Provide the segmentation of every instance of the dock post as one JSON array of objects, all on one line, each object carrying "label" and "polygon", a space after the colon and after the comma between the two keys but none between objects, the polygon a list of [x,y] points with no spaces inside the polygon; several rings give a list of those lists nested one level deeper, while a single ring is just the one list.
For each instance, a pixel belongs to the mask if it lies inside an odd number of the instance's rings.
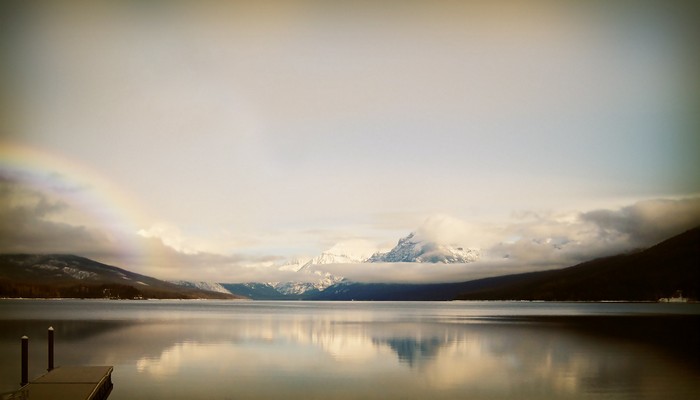
[{"label": "dock post", "polygon": [[28,382],[28,339],[29,339],[26,335],[21,337],[21,381],[20,386],[25,386]]},{"label": "dock post", "polygon": [[49,326],[48,331],[48,366],[47,371],[50,371],[49,372],[54,369],[54,328]]}]

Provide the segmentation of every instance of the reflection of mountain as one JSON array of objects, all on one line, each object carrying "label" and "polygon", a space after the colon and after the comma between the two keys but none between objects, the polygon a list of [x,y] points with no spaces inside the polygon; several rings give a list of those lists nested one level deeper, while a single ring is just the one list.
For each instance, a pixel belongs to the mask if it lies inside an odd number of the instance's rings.
[{"label": "reflection of mountain", "polygon": [[[605,311],[605,316],[527,316],[533,307],[546,314],[562,305],[519,303],[504,306],[509,314],[495,313],[475,317],[490,305],[462,303],[425,304],[274,302],[191,302],[21,301],[9,300],[0,309],[0,392],[15,389],[19,372],[16,366],[18,338],[22,334],[30,335],[30,375],[34,377],[45,371],[44,337],[49,321],[56,328],[57,364],[62,365],[116,365],[121,384],[116,383],[118,398],[226,398],[236,393],[236,398],[326,398],[331,389],[354,398],[415,398],[452,399],[475,393],[475,398],[578,398],[603,393],[615,398],[635,398],[639,391],[629,392],[646,385],[664,398],[695,398],[698,391],[696,316],[648,316],[649,310],[674,305],[644,304],[585,304],[563,305],[574,314],[592,310]],[[671,342],[687,355],[687,364],[666,349],[665,342]],[[630,312],[627,317],[607,315],[619,307]]]},{"label": "reflection of mountain", "polygon": [[446,343],[437,337],[433,337],[428,339],[419,339],[407,337],[397,338],[379,339],[373,339],[374,344],[386,344],[397,353],[400,361],[408,363],[412,367],[421,361],[425,360],[434,359],[437,355],[439,348],[446,344]]}]

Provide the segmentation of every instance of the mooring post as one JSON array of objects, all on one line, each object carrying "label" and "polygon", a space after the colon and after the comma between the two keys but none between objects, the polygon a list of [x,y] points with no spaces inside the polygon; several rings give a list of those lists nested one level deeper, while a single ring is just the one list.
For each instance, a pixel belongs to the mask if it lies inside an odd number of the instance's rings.
[{"label": "mooring post", "polygon": [[49,372],[54,369],[54,328],[49,326],[48,331],[48,367],[47,371],[49,371]]},{"label": "mooring post", "polygon": [[28,339],[29,339],[26,335],[21,337],[21,381],[20,386],[25,386],[28,382]]}]

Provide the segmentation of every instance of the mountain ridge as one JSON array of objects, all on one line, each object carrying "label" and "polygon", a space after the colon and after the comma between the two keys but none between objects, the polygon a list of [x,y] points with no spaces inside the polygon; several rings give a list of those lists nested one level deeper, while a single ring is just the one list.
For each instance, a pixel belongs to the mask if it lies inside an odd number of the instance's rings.
[{"label": "mountain ridge", "polygon": [[322,300],[532,300],[559,301],[656,301],[682,293],[685,298],[697,299],[700,294],[700,226],[643,250],[592,260],[562,269],[507,275],[454,283],[410,284],[378,283],[359,283],[342,280],[323,289],[293,290],[283,293],[276,288],[281,283],[216,284],[204,283],[210,287],[219,287],[236,295],[184,287],[75,255],[0,254],[0,297],[22,297],[135,298],[234,298],[249,297],[253,299],[283,300],[287,299]]},{"label": "mountain ridge", "polygon": [[[249,285],[246,291],[260,289],[262,285],[267,285],[284,296],[301,296],[315,292],[321,292],[332,286],[345,281],[344,277],[334,275],[323,270],[323,265],[330,264],[381,263],[413,263],[450,264],[475,262],[480,258],[480,250],[454,246],[433,241],[419,239],[414,231],[399,239],[397,245],[387,252],[376,252],[368,257],[362,257],[342,252],[334,251],[335,247],[326,251],[315,257],[303,257],[295,259],[277,268],[280,270],[297,272],[305,275],[299,281],[277,282],[253,282],[245,283],[241,285]],[[268,296],[269,288],[265,288],[263,296]],[[317,275],[312,281],[309,275]]]},{"label": "mountain ridge", "polygon": [[395,247],[386,253],[378,252],[365,261],[373,263],[382,262],[408,262],[431,263],[442,263],[446,264],[455,263],[470,263],[478,260],[480,256],[480,252],[476,249],[466,249],[462,247],[457,247],[439,243],[432,241],[421,240],[417,238],[414,231],[407,236],[400,239]]},{"label": "mountain ridge", "polygon": [[166,299],[170,298],[187,299],[205,298],[214,299],[233,299],[241,296],[185,287],[79,256],[67,254],[0,254],[0,297],[51,298],[104,298],[127,299],[154,298]]},{"label": "mountain ridge", "polygon": [[453,283],[416,284],[360,283],[345,282],[331,287],[320,293],[309,298],[315,300],[410,300],[414,301],[433,300],[511,300],[542,301],[657,301],[674,297],[680,292],[684,298],[697,300],[700,295],[700,226],[666,240],[646,249],[623,254],[595,259],[562,269],[514,274]]},{"label": "mountain ridge", "polygon": [[517,300],[574,301],[654,301],[664,298],[670,298],[680,291],[684,297],[696,299],[700,296],[700,227],[696,227],[659,243],[644,250],[591,260],[564,269],[536,272],[524,275],[522,280],[515,282],[501,282],[498,286],[465,291],[455,298],[464,300]]}]

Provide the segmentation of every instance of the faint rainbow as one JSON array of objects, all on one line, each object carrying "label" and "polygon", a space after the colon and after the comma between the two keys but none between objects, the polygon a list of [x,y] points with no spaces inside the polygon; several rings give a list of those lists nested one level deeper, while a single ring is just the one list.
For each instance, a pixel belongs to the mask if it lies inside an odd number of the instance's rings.
[{"label": "faint rainbow", "polygon": [[84,214],[91,221],[95,221],[95,228],[108,235],[109,239],[114,241],[115,248],[123,254],[114,254],[117,258],[121,256],[124,260],[140,260],[144,263],[153,258],[152,250],[137,234],[138,229],[144,226],[147,220],[145,211],[137,201],[135,196],[129,194],[99,173],[94,167],[80,163],[54,152],[39,148],[14,143],[0,142],[0,171],[40,192],[50,194],[61,199]]}]

